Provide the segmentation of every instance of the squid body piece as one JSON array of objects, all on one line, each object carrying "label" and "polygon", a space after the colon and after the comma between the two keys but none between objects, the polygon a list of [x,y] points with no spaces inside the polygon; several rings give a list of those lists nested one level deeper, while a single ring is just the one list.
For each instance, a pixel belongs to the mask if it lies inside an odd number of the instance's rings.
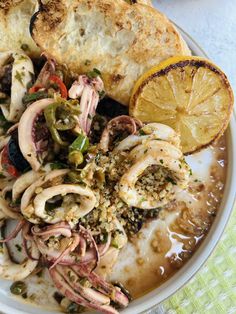
[{"label": "squid body piece", "polygon": [[[7,248],[5,244],[2,244],[2,247],[0,251],[0,277],[3,279],[16,281],[24,279],[30,275],[36,267],[38,263],[38,261],[32,260],[28,258],[22,263],[20,264],[14,263],[10,258]],[[39,258],[39,252],[35,244],[32,241],[32,244],[31,253],[34,258]]]},{"label": "squid body piece", "polygon": [[56,196],[59,195],[65,196],[67,194],[76,194],[80,196],[79,212],[74,213],[76,220],[84,216],[90,212],[94,207],[96,203],[96,198],[94,194],[91,189],[78,185],[67,184],[59,185],[45,189],[34,198],[33,205],[35,211],[35,215],[40,218],[44,221],[50,223],[56,223],[63,220],[68,220],[66,216],[66,211],[64,208],[57,208],[57,215],[60,209],[61,209],[62,215],[57,216],[53,217],[48,215],[48,214],[45,210],[45,206],[47,201]]},{"label": "squid body piece", "polygon": [[[177,133],[170,127],[157,123],[152,123],[144,126],[140,135],[132,135],[123,140],[115,149],[114,153],[124,150],[130,151],[127,158],[131,161],[131,166],[123,176],[121,177],[119,185],[119,195],[122,200],[130,206],[145,209],[150,209],[165,206],[172,199],[178,188],[185,189],[187,186],[189,181],[190,169],[184,160],[183,154],[180,149],[180,139]],[[166,184],[164,184],[159,193],[159,197],[155,199],[151,195],[152,191],[147,191],[145,196],[137,190],[136,185],[139,179],[150,166],[157,166],[161,168],[165,168],[170,174],[171,178],[166,178]]]},{"label": "squid body piece", "polygon": [[1,243],[0,252],[0,278],[8,280],[19,281],[17,280],[22,280],[29,276],[37,266],[39,257],[40,257],[40,253],[34,241],[31,241],[31,245],[30,252],[31,250],[31,255],[35,260],[29,259],[31,258],[26,257],[22,263],[17,263],[13,262],[11,258],[6,244],[5,243]]},{"label": "squid body piece", "polygon": [[29,163],[34,171],[38,171],[41,166],[42,162],[39,157],[39,152],[37,148],[37,144],[34,137],[34,124],[38,117],[48,105],[54,102],[54,99],[45,99],[39,100],[30,105],[25,111],[21,117],[19,124],[18,131],[19,146],[22,153],[24,157]]},{"label": "squid body piece", "polygon": [[25,105],[24,105],[22,100],[24,96],[27,91],[28,84],[32,82],[33,74],[34,76],[34,71],[33,64],[31,60],[28,56],[21,52],[13,51],[7,51],[5,52],[0,52],[0,68],[7,64],[9,59],[13,59],[12,68],[11,89],[10,104],[5,104],[0,102],[0,106],[2,110],[3,114],[7,120],[13,122],[17,122],[20,118],[22,114],[25,109]]},{"label": "squid body piece", "polygon": [[16,201],[26,189],[38,179],[42,174],[39,172],[35,172],[32,170],[24,174],[23,174],[14,182],[12,190],[12,197],[13,201]]}]

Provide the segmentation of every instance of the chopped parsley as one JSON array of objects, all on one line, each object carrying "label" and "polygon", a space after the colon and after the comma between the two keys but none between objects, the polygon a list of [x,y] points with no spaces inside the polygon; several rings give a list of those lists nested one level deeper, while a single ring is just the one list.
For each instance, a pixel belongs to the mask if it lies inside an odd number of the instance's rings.
[{"label": "chopped parsley", "polygon": [[99,152],[98,152],[95,158],[95,162],[98,163],[99,162],[101,157],[101,153]]},{"label": "chopped parsley", "polygon": [[10,206],[13,207],[19,207],[20,203],[21,203],[21,199],[19,198],[14,201],[11,201]]},{"label": "chopped parsley", "polygon": [[142,136],[146,135],[146,134],[141,128],[139,131],[139,135]]},{"label": "chopped parsley", "polygon": [[15,246],[18,252],[21,252],[22,251],[22,247],[18,244],[15,245]]},{"label": "chopped parsley", "polygon": [[68,168],[69,167],[65,164],[60,162],[54,162],[56,163],[51,163],[50,166],[51,170],[62,169]]},{"label": "chopped parsley", "polygon": [[98,92],[100,99],[103,99],[105,96],[105,91],[103,90]]},{"label": "chopped parsley", "polygon": [[174,179],[168,176],[166,179],[166,180],[174,185],[178,185],[177,184]]},{"label": "chopped parsley", "polygon": [[87,66],[91,65],[91,60],[86,59],[88,60],[85,61],[85,65]]},{"label": "chopped parsley", "polygon": [[140,201],[140,203],[142,203],[148,200],[144,197],[142,197]]},{"label": "chopped parsley", "polygon": [[87,75],[87,76],[91,79],[95,78],[101,75],[101,73],[98,69],[94,68],[93,71],[88,72]]},{"label": "chopped parsley", "polygon": [[16,71],[15,78],[20,82],[23,87],[24,87],[23,79],[22,78],[24,75],[23,71],[21,74],[19,71]]}]

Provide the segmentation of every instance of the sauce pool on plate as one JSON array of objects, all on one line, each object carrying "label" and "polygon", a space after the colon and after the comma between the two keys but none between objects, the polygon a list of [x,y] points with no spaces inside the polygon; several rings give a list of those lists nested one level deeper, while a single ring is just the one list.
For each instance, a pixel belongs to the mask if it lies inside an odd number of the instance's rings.
[{"label": "sauce pool on plate", "polygon": [[159,219],[148,223],[138,234],[122,251],[111,275],[111,280],[121,282],[131,293],[134,298],[139,297],[159,286],[173,275],[193,254],[210,229],[221,203],[226,179],[227,163],[227,156],[226,139],[224,135],[217,143],[202,151],[186,158],[192,170],[191,181],[188,190],[180,192],[176,201],[159,213]]}]

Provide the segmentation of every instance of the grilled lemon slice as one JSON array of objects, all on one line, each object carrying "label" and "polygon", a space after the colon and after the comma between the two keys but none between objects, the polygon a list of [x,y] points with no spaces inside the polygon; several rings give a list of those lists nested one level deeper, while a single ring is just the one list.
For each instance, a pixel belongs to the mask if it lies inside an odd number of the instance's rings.
[{"label": "grilled lemon slice", "polygon": [[226,76],[221,70],[208,60],[198,57],[191,57],[172,57],[161,63],[144,74],[137,82],[134,87],[130,102],[130,115],[144,122],[159,122],[170,126],[180,133],[183,152],[187,154],[197,151],[207,146],[222,135],[228,125],[233,106],[233,93],[229,82]]}]

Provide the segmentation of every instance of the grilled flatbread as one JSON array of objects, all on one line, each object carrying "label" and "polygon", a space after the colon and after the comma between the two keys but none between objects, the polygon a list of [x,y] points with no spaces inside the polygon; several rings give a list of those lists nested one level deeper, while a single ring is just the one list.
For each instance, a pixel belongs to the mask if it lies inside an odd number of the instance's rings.
[{"label": "grilled flatbread", "polygon": [[70,70],[79,73],[85,73],[97,67],[102,73],[107,95],[123,104],[128,105],[132,89],[137,79],[147,70],[161,61],[175,55],[182,55],[191,54],[187,50],[183,40],[173,24],[162,14],[155,9],[145,5],[136,4],[130,5],[122,0],[51,0],[42,6],[40,10],[31,21],[31,32],[34,39],[37,44],[60,63],[65,63]]},{"label": "grilled flatbread", "polygon": [[34,12],[38,9],[38,5],[36,0],[0,0],[0,51],[15,50],[19,50],[21,49],[25,51],[25,53],[32,57],[36,57],[41,53],[32,39],[30,35],[29,30],[30,19]]},{"label": "grilled flatbread", "polygon": [[[132,4],[137,3],[145,5],[148,5],[152,7],[154,7],[152,1],[150,0],[135,0],[132,2],[134,3]],[[190,53],[190,51],[186,43],[183,38],[181,38],[182,42],[182,44],[184,51],[184,55],[189,55]]]},{"label": "grilled flatbread", "polygon": [[133,1],[133,3],[137,3],[147,5],[152,6],[152,1],[150,0],[135,0],[137,1]]}]

